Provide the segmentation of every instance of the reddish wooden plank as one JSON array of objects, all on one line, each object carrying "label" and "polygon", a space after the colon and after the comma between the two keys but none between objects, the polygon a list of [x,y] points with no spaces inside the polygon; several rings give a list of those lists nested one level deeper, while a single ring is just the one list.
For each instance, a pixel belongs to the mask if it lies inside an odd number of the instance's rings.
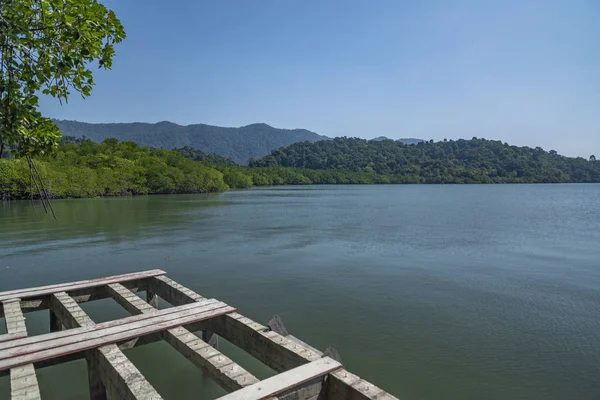
[{"label": "reddish wooden plank", "polygon": [[100,335],[99,331],[107,334],[126,330],[130,329],[136,325],[149,325],[162,321],[189,315],[220,306],[227,305],[214,299],[210,299],[204,302],[191,304],[184,306],[171,308],[158,311],[152,314],[143,314],[111,321],[95,325],[55,332],[43,335],[35,336],[0,344],[0,360],[12,357],[16,355],[28,353],[72,343],[88,339],[90,335]]},{"label": "reddish wooden plank", "polygon": [[0,301],[11,299],[17,297],[22,300],[29,298],[42,296],[62,291],[68,292],[75,290],[101,286],[111,283],[124,282],[132,280],[148,278],[156,276],[165,275],[165,271],[158,269],[113,276],[80,281],[30,288],[0,292]]},{"label": "reddish wooden plank", "polygon": [[56,332],[18,339],[13,340],[9,342],[0,343],[0,352],[12,348],[25,345],[71,336],[95,330],[108,328],[146,319],[158,315],[166,315],[197,306],[196,304],[204,305],[216,302],[216,299],[207,299],[201,302],[160,310],[152,315],[137,315],[97,324],[93,327],[85,327],[77,328]]},{"label": "reddish wooden plank", "polygon": [[27,364],[34,363],[57,357],[80,352],[109,344],[113,344],[149,334],[165,330],[179,326],[195,323],[200,321],[230,313],[236,310],[232,307],[226,305],[219,308],[171,320],[116,333],[102,337],[94,338],[63,346],[53,348],[23,355],[16,357],[0,360],[0,371],[22,365]]},{"label": "reddish wooden plank", "polygon": [[27,337],[27,334],[23,333],[20,333],[16,334],[6,334],[0,335],[0,343],[14,340]]}]

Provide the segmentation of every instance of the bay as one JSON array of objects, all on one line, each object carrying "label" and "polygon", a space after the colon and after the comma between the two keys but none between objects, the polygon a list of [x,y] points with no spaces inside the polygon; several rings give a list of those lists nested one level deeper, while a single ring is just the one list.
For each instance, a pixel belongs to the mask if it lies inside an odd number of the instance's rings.
[{"label": "bay", "polygon": [[[595,399],[600,397],[600,185],[489,185],[307,186],[264,188],[207,195],[155,196],[54,201],[58,222],[24,201],[0,204],[0,291],[158,268],[167,270],[168,276],[203,295],[220,299],[238,308],[241,313],[264,324],[275,314],[279,314],[292,334],[320,349],[332,344],[338,348],[348,369],[400,398],[427,399]],[[215,398],[224,392],[166,344],[158,343],[125,352],[166,399]],[[43,399],[80,399],[88,395],[85,361],[37,370]],[[83,308],[98,322],[128,315],[113,300],[86,303]],[[223,351],[261,378],[274,372],[222,340]],[[48,311],[26,314],[30,335],[49,331]],[[0,377],[0,399],[9,396],[8,379]]]}]

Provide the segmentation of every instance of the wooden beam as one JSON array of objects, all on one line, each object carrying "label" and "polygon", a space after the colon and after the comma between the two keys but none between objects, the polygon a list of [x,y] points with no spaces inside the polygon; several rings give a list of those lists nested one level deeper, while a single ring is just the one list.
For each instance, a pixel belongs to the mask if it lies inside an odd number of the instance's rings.
[{"label": "wooden beam", "polygon": [[204,323],[204,327],[214,332],[250,354],[268,366],[277,371],[282,372],[321,358],[320,354],[290,339],[270,330],[266,327],[238,313],[233,313],[226,316],[219,317]]},{"label": "wooden beam", "polygon": [[[115,344],[109,344],[89,351],[85,354],[88,361],[88,371],[90,390],[90,399],[95,400],[106,400],[108,394],[114,399],[140,400],[145,399],[161,399],[159,394]],[[96,325],[74,300],[64,292],[52,295],[52,310],[66,328],[86,327],[96,328]]]},{"label": "wooden beam", "polygon": [[[11,396],[12,400],[35,400],[40,399],[40,393],[34,366],[30,363],[14,368],[10,368],[10,374]],[[27,335],[25,319],[21,310],[19,299],[10,299],[2,301],[8,334],[11,335]]]},{"label": "wooden beam", "polygon": [[[98,331],[138,322],[150,319],[154,320],[150,324],[155,323],[158,317],[165,316],[183,311],[193,310],[206,305],[218,303],[213,299],[206,299],[204,302],[191,304],[176,308],[171,308],[158,311],[154,314],[150,315],[138,315],[105,322],[93,325],[86,322],[92,322],[78,304],[70,302],[66,306],[61,302],[53,306],[56,313],[61,319],[61,323],[65,324],[70,329],[61,332],[44,334],[33,337],[19,339],[9,342],[0,343],[0,350],[4,350],[17,347],[33,344],[38,344],[42,342],[64,338],[73,342],[77,341],[81,335],[91,331]],[[85,320],[82,320],[83,316],[86,316]]]},{"label": "wooden beam", "polygon": [[327,357],[315,361],[277,375],[237,391],[221,397],[220,400],[261,400],[270,398],[298,388],[303,384],[325,376],[330,373],[341,368],[341,364]]},{"label": "wooden beam", "polygon": [[[92,287],[82,288],[67,292],[77,303],[83,303],[91,301],[104,299],[110,297],[106,289],[106,286],[96,286]],[[44,310],[49,308],[50,294],[21,301],[22,312],[25,313],[36,311]],[[126,287],[135,292],[147,290],[147,278],[143,278],[122,282],[121,284]],[[2,315],[0,307],[0,317],[4,316]]]},{"label": "wooden beam", "polygon": [[110,344],[114,344],[141,336],[200,321],[235,311],[235,309],[221,302],[217,302],[209,305],[201,305],[194,309],[188,310],[154,319],[144,320],[139,322],[106,329],[96,330],[78,335],[57,340],[51,340],[26,346],[9,349],[0,354],[0,370],[2,370],[29,363],[36,362],[60,356],[79,352]]},{"label": "wooden beam", "polygon": [[[254,321],[238,313],[232,313],[205,321],[200,324],[201,329],[212,331],[253,356],[271,368],[279,372],[288,370],[318,359],[324,356],[322,352],[302,342],[291,335],[285,337]],[[329,398],[341,399],[346,398],[353,400],[372,400],[376,395],[384,399],[395,399],[395,397],[385,392],[376,386],[343,369],[330,375],[328,387]],[[188,304],[203,297],[164,276],[160,276],[149,279],[149,286],[156,288],[158,294],[173,305]]]},{"label": "wooden beam", "polygon": [[[219,351],[213,349],[204,341],[183,327],[179,327],[163,331],[161,334],[164,339],[195,365],[202,368],[209,375],[222,387],[229,392],[255,383],[259,380]],[[125,287],[117,283],[108,285],[109,290],[117,302],[123,306],[126,310],[135,315],[157,313],[156,309],[145,302]]]},{"label": "wooden beam", "polygon": [[56,332],[61,330],[62,329],[62,325],[59,320],[54,313],[50,310],[49,309],[50,328],[50,332]]},{"label": "wooden beam", "polygon": [[10,341],[21,338],[27,337],[27,335],[23,333],[17,333],[11,334],[7,333],[7,334],[0,335],[0,343]]},{"label": "wooden beam", "polygon": [[148,282],[149,289],[170,303],[175,306],[201,301],[204,297],[180,284],[164,276],[156,276],[149,279]]},{"label": "wooden beam", "polygon": [[0,301],[8,300],[16,298],[23,300],[52,294],[58,292],[69,292],[106,285],[110,283],[120,282],[143,279],[165,274],[167,272],[158,269],[153,270],[95,279],[46,286],[40,287],[0,292]]}]

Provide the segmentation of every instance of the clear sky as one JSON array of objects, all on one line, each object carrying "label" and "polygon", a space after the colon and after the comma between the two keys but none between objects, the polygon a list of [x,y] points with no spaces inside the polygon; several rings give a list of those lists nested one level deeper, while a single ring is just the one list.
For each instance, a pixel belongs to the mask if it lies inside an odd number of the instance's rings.
[{"label": "clear sky", "polygon": [[56,100],[42,100],[42,111],[52,117],[92,122],[172,121],[181,124],[203,123],[222,126],[240,126],[261,121],[280,128],[305,128],[329,136],[342,136],[441,139],[481,137],[554,150],[566,155],[600,155],[600,0],[413,0],[297,0],[211,0],[103,0],[121,19],[129,36],[118,48],[112,71],[98,71],[93,96],[83,101],[74,96],[68,105],[60,106]]}]

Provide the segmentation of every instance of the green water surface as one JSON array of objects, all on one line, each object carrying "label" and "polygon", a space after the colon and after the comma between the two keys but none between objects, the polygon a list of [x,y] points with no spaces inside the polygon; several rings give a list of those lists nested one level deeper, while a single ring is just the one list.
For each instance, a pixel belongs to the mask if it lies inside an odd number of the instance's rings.
[{"label": "green water surface", "polygon": [[[337,347],[347,368],[402,399],[600,399],[600,185],[486,185],[444,186],[323,186],[266,188],[209,195],[158,196],[54,201],[58,222],[43,214],[38,204],[36,214],[28,202],[0,203],[0,291],[158,268],[168,271],[168,276],[207,297],[215,297],[237,307],[241,313],[265,325],[273,314],[279,314],[292,334],[320,349],[332,344]],[[165,399],[216,398],[225,392],[165,343],[157,343],[125,352]],[[43,399],[78,399],[87,397],[87,375],[85,361],[37,370]],[[111,299],[82,305],[96,322],[128,315]],[[223,351],[261,378],[271,375],[272,371],[222,340]],[[27,325],[31,335],[48,332],[48,311],[27,314]],[[8,378],[0,378],[0,400],[9,397]]]}]

